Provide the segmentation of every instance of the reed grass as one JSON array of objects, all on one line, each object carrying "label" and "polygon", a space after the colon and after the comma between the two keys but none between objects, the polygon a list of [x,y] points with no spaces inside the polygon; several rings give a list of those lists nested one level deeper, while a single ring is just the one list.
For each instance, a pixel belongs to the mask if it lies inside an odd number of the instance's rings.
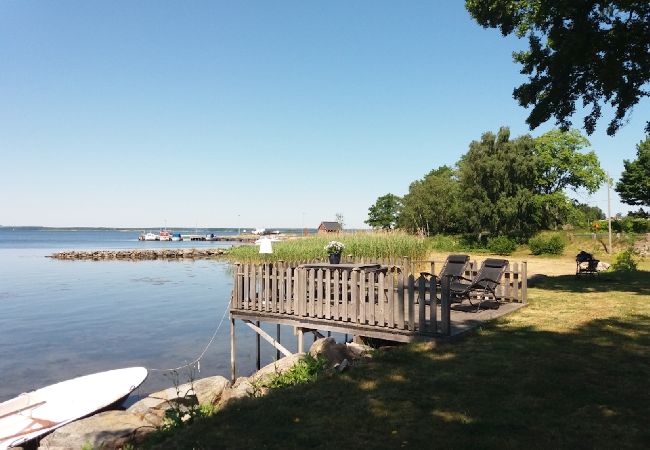
[{"label": "reed grass", "polygon": [[336,240],[346,245],[342,255],[355,257],[372,258],[397,257],[422,258],[428,254],[429,246],[426,239],[400,232],[364,232],[352,234],[342,234],[331,236],[313,236],[291,239],[273,244],[273,254],[260,255],[258,246],[241,246],[233,248],[229,254],[229,258],[238,262],[284,261],[293,262],[327,258],[327,254],[324,248],[329,241]]}]

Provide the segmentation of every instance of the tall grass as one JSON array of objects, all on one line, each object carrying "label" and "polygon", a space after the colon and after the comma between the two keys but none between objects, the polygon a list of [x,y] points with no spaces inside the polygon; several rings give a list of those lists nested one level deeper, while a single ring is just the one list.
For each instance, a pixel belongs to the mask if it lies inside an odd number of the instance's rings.
[{"label": "tall grass", "polygon": [[354,257],[372,258],[397,257],[423,258],[428,254],[429,248],[427,241],[423,238],[399,232],[363,232],[365,233],[345,234],[326,236],[313,236],[287,240],[273,244],[273,254],[263,255],[258,254],[259,246],[242,246],[233,248],[229,254],[230,259],[242,262],[277,261],[298,261],[322,258],[328,258],[324,248],[330,240],[336,240],[346,245],[342,255],[350,255]]}]

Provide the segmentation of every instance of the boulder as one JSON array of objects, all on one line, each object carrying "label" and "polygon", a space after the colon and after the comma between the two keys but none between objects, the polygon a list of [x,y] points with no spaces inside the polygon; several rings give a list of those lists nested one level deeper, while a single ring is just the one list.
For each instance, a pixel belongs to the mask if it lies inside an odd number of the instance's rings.
[{"label": "boulder", "polygon": [[322,357],[326,359],[330,368],[342,363],[346,359],[352,360],[353,356],[346,345],[347,344],[340,344],[336,343],[335,339],[331,337],[317,339],[312,345],[309,351],[309,354],[314,357]]},{"label": "boulder", "polygon": [[139,417],[126,411],[107,411],[71,423],[57,429],[40,441],[39,450],[51,450],[78,449],[89,445],[97,449],[118,449],[130,442],[140,442],[149,433],[155,430],[153,426]]},{"label": "boulder", "polygon": [[247,377],[239,377],[231,387],[224,389],[218,404],[219,410],[231,404],[236,400],[253,396],[255,392],[255,388]]},{"label": "boulder", "polygon": [[283,358],[282,358],[262,368],[251,376],[249,378],[252,383],[263,383],[267,381],[275,375],[280,374],[285,372],[295,365],[302,357],[304,355],[298,354],[294,354]]},{"label": "boulder", "polygon": [[225,378],[221,376],[214,376],[196,380],[193,385],[194,393],[199,403],[202,404],[217,404],[224,390],[230,386],[230,382]]},{"label": "boulder", "polygon": [[366,358],[370,357],[373,350],[373,348],[369,346],[361,344],[355,343],[346,343],[347,348],[348,352],[352,357],[354,359]]}]

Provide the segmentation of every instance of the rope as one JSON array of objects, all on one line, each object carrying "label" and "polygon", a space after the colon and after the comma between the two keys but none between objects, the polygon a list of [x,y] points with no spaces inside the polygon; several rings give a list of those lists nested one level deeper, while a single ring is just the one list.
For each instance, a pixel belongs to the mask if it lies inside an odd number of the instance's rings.
[{"label": "rope", "polygon": [[200,372],[200,362],[203,357],[215,339],[224,321],[230,306],[232,299],[231,299],[226,306],[226,307],[219,323],[212,336],[210,340],[201,353],[196,359],[191,362],[175,368],[150,368],[147,370],[154,372],[173,372],[189,367],[196,365],[199,372]]}]

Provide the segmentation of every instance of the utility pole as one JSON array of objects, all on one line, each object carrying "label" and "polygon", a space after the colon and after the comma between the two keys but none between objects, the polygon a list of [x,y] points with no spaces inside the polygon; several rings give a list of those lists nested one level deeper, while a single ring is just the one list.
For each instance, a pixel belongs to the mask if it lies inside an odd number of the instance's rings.
[{"label": "utility pole", "polygon": [[612,236],[611,213],[611,180],[607,172],[607,179],[608,201],[608,241],[609,245],[608,249],[608,253],[612,254]]}]

